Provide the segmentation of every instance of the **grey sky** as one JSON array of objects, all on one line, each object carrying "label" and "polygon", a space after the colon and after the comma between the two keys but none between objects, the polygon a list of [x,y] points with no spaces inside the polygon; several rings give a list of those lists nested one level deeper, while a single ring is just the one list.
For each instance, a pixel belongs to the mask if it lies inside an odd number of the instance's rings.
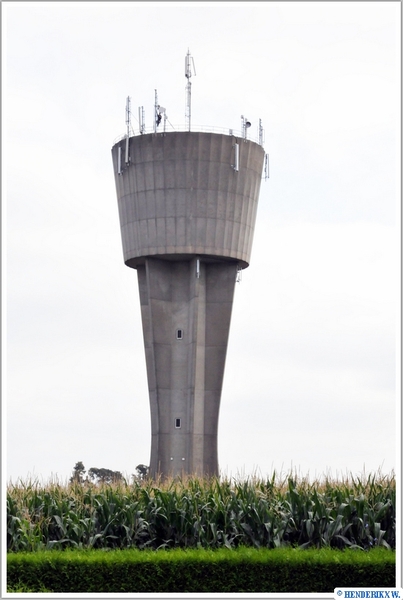
[{"label": "grey sky", "polygon": [[196,75],[192,79],[192,125],[241,129],[241,114],[251,120],[254,135],[260,117],[265,129],[265,150],[270,154],[270,179],[262,184],[251,264],[236,289],[219,424],[219,462],[223,473],[234,476],[297,469],[303,476],[395,469],[400,441],[400,301],[400,2],[238,2],[232,3],[72,2],[3,2],[4,64],[4,251],[7,340],[5,372],[7,477],[68,477],[75,463],[133,473],[137,464],[149,462],[150,420],[136,271],[124,267],[110,150],[116,137],[125,132],[125,99],[131,97],[135,129],[138,106],[144,106],[147,126],[151,127],[155,89],[172,125],[185,125],[185,55],[189,47],[195,61]]}]

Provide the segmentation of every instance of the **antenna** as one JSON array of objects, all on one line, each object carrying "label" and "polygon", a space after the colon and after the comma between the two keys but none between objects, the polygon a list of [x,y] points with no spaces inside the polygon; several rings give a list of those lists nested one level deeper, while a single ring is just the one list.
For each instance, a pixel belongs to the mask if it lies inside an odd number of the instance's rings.
[{"label": "antenna", "polygon": [[185,122],[189,131],[191,130],[191,84],[190,79],[192,75],[192,64],[193,66],[194,75],[196,75],[195,64],[194,66],[194,61],[188,48],[188,52],[185,58],[185,77],[187,78],[186,93],[186,101],[185,118]]},{"label": "antenna", "polygon": [[164,117],[164,125],[163,130],[165,134],[166,128],[166,124],[167,118],[166,109],[163,107],[159,105],[158,106],[159,116],[159,120],[163,119],[162,118],[162,114]]},{"label": "antenna", "polygon": [[263,128],[261,119],[259,119],[259,145],[263,146],[264,140],[264,130]]},{"label": "antenna", "polygon": [[267,180],[268,179],[270,175],[269,174],[269,154],[266,153],[265,156],[264,162],[264,166],[265,180]]},{"label": "antenna", "polygon": [[154,133],[158,132],[157,131],[157,127],[159,124],[160,120],[158,120],[159,115],[158,110],[158,100],[157,91],[155,88],[155,95],[154,114]]},{"label": "antenna", "polygon": [[129,95],[126,100],[126,119],[127,133],[126,137],[125,154],[125,164],[128,165],[130,161],[129,154],[129,143],[131,124],[130,98]]},{"label": "antenna", "polygon": [[145,132],[145,118],[144,107],[142,106],[138,108],[139,118],[139,130],[140,134],[144,134]]},{"label": "antenna", "polygon": [[130,104],[131,100],[129,96],[128,96],[126,100],[126,121],[127,133],[127,137],[131,136],[130,135],[131,121],[131,117]]},{"label": "antenna", "polygon": [[247,137],[247,129],[251,127],[251,123],[247,118],[242,115],[241,114],[242,123],[242,127],[243,137],[246,141]]},{"label": "antenna", "polygon": [[120,145],[118,148],[118,173],[119,175],[122,174],[121,158],[121,154],[122,150]]},{"label": "antenna", "polygon": [[233,145],[235,154],[234,155],[234,164],[232,165],[233,169],[237,172],[239,171],[239,145],[240,144],[236,143]]},{"label": "antenna", "polygon": [[157,90],[155,90],[155,108],[154,130],[155,134],[157,131],[157,129],[160,124],[162,119],[162,115],[164,115],[164,132],[165,134],[167,117],[166,113],[166,109],[158,104]]}]

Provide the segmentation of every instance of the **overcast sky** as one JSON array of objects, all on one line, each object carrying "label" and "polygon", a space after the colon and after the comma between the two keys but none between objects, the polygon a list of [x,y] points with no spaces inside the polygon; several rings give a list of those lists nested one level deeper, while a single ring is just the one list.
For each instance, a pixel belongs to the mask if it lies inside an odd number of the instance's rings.
[{"label": "overcast sky", "polygon": [[236,288],[219,423],[219,461],[222,474],[235,477],[295,470],[304,477],[395,470],[400,441],[400,2],[144,2],[3,2],[4,201],[3,208],[4,321],[5,325],[4,443],[8,479],[34,477],[68,479],[77,460],[87,467],[104,467],[131,475],[139,463],[149,464],[150,416],[136,271],[124,266],[111,154],[114,140],[125,132],[125,97],[131,96],[134,129],[139,105],[144,107],[147,126],[151,128],[155,89],[173,127],[185,125],[185,90],[184,59],[189,47],[197,69],[192,81],[192,125],[241,129],[241,114],[251,120],[254,135],[260,118],[265,129],[265,150],[270,156],[270,179],[262,182],[251,263]]}]

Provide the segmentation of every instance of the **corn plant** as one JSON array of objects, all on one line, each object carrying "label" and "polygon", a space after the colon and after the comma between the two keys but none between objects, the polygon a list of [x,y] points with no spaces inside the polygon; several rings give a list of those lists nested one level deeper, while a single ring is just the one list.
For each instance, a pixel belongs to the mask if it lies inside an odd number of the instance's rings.
[{"label": "corn plant", "polygon": [[7,488],[7,547],[10,552],[71,548],[210,548],[248,546],[258,548],[273,548],[284,546],[344,548],[348,547],[368,550],[376,546],[395,549],[396,485],[394,475],[384,476],[378,474],[360,478],[351,477],[340,481],[325,480],[312,482],[296,477],[293,473],[283,478],[274,474],[269,480],[253,478],[245,480],[187,478],[164,481],[143,480],[130,483],[123,481],[107,484],[73,481],[66,484],[53,483],[42,485],[36,482],[9,484]]}]

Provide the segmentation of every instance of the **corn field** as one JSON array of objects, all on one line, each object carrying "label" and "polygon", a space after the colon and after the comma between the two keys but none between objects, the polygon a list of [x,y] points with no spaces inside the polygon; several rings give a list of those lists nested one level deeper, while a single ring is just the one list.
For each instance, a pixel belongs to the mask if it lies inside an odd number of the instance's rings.
[{"label": "corn field", "polygon": [[160,482],[150,481],[104,485],[71,483],[67,484],[28,482],[9,483],[7,487],[7,547],[9,552],[30,551],[57,548],[102,548],[106,549],[141,548],[233,548],[241,546],[274,548],[284,546],[346,548],[358,548],[366,550],[378,546],[395,549],[396,485],[394,475],[384,476],[378,474],[359,478],[350,477],[340,482],[328,480],[312,483],[291,475],[264,480],[255,478],[242,481],[192,478]]}]

